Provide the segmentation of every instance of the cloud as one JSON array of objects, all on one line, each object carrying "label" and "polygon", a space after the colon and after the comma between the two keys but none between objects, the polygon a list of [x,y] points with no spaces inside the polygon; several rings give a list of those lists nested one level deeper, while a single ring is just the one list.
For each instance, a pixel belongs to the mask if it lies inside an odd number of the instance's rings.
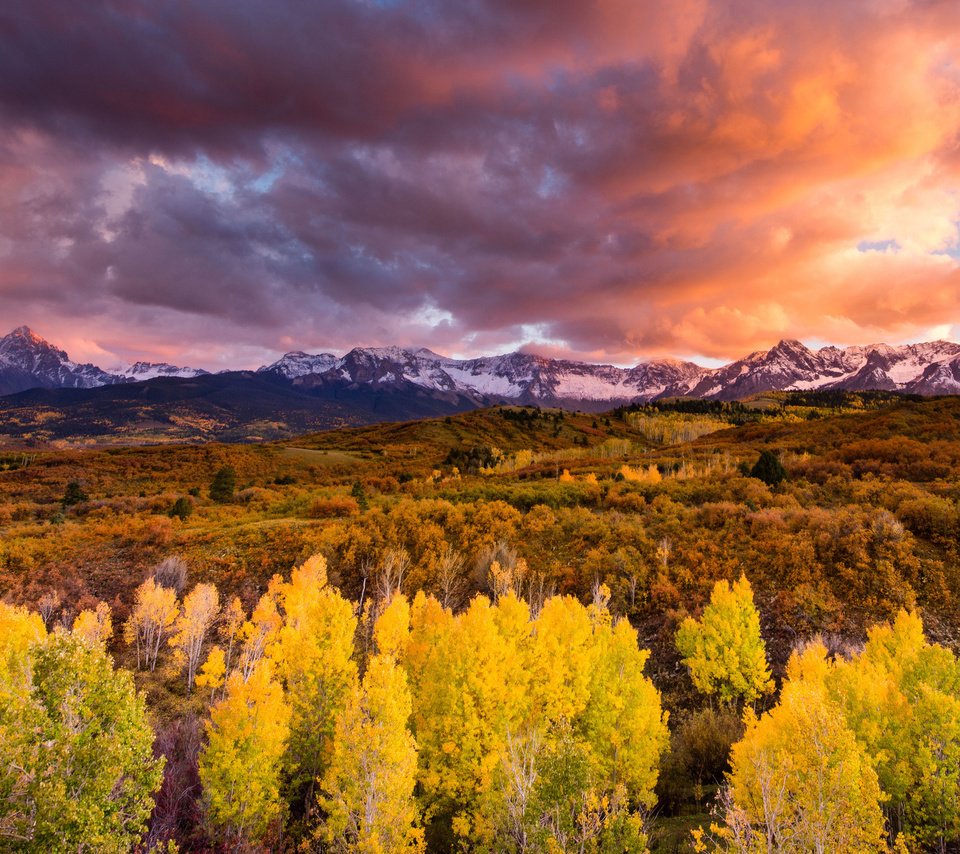
[{"label": "cloud", "polygon": [[286,348],[344,349],[355,344],[424,344],[441,351],[475,354],[522,343],[622,362],[664,354],[733,358],[784,336],[852,343],[908,338],[958,322],[957,252],[960,10],[951,2],[892,0],[679,0],[666,6],[652,0],[545,1],[337,0],[315,5],[242,0],[173,4],[118,0],[93,6],[37,0],[0,10],[0,311],[12,327],[24,321],[88,354],[155,355],[217,368],[237,359],[252,366]]}]

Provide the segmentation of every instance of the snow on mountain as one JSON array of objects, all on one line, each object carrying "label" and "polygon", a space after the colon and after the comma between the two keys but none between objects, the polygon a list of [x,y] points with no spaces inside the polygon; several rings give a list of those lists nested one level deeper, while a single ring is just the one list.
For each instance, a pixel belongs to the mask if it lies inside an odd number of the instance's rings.
[{"label": "snow on mountain", "polygon": [[260,369],[298,378],[313,374],[328,381],[381,386],[409,383],[431,391],[457,393],[488,401],[575,404],[579,402],[609,405],[641,399],[650,399],[669,387],[691,381],[704,371],[694,364],[668,360],[645,363],[630,369],[548,358],[520,352],[474,359],[458,360],[439,355],[425,348],[410,350],[397,347],[355,348],[339,359],[328,354],[313,356],[301,353],[288,354],[273,364]]},{"label": "snow on mountain", "polygon": [[911,393],[927,395],[960,394],[960,357],[932,362],[924,369],[922,374],[906,385],[904,390]]},{"label": "snow on mountain", "polygon": [[[769,350],[756,352],[720,368],[709,369],[687,362],[666,359],[644,362],[630,368],[554,359],[521,352],[471,359],[453,359],[428,350],[397,347],[355,348],[344,355],[292,352],[258,371],[273,374],[305,390],[366,387],[404,394],[428,395],[440,400],[481,405],[497,402],[554,405],[597,410],[622,404],[678,396],[732,400],[763,391],[827,389],[858,390],[898,390],[921,394],[960,394],[960,344],[942,341],[900,346],[881,344],[812,350],[796,340],[783,340]],[[192,378],[208,372],[161,363],[138,362],[117,372],[107,372],[91,364],[78,364],[25,326],[0,338],[0,395],[32,388],[84,388],[167,377]]]},{"label": "snow on mountain", "polygon": [[132,381],[142,381],[159,377],[193,378],[199,376],[206,375],[210,372],[201,369],[174,366],[167,363],[155,363],[139,361],[117,372]]},{"label": "snow on mountain", "polygon": [[872,390],[905,390],[920,378],[928,366],[945,362],[960,355],[960,345],[942,341],[893,347],[883,344],[844,348],[825,347],[813,352],[798,341],[784,340],[768,351],[758,351],[741,360],[705,373],[702,379],[688,391],[691,397],[732,400],[762,391],[783,390],[838,389],[853,391]]},{"label": "snow on mountain", "polygon": [[279,374],[289,379],[294,379],[305,375],[322,373],[331,368],[337,361],[337,357],[328,353],[313,355],[298,351],[285,354],[280,360],[269,365],[260,367],[257,371],[261,373],[270,372]]},{"label": "snow on mountain", "polygon": [[[768,390],[861,389],[908,390],[917,386],[930,366],[943,365],[960,356],[960,345],[942,341],[897,347],[882,344],[844,348],[825,347],[815,351],[794,340],[784,340],[769,350],[756,352],[718,369],[707,369],[690,362],[658,359],[629,368],[552,359],[521,352],[466,360],[451,359],[425,349],[409,350],[400,347],[356,348],[340,358],[327,353],[316,357],[296,352],[261,370],[273,370],[287,376],[305,377],[308,373],[324,377],[324,381],[383,386],[407,383],[437,392],[458,392],[490,402],[538,403],[596,408],[677,396],[732,400]],[[952,388],[949,369],[929,375],[924,388]],[[960,383],[960,361],[956,361],[957,376]]]},{"label": "snow on mountain", "polygon": [[114,376],[91,364],[79,364],[70,360],[66,352],[55,347],[36,334],[25,325],[0,338],[0,394],[8,394],[32,388],[88,388],[121,382],[121,378]]},{"label": "snow on mountain", "polygon": [[66,352],[54,346],[25,326],[21,326],[0,339],[0,394],[8,394],[33,388],[91,388],[152,379],[158,377],[195,377],[208,373],[200,369],[176,367],[165,363],[138,362],[128,367],[109,372],[89,363],[81,364],[73,362]]}]

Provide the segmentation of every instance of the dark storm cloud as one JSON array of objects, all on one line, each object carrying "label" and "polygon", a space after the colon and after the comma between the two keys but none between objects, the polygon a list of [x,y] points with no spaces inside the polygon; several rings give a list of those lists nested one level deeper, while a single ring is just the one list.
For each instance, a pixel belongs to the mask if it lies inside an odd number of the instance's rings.
[{"label": "dark storm cloud", "polygon": [[[531,335],[577,352],[623,360],[660,351],[735,356],[785,335],[852,341],[922,335],[957,314],[955,247],[958,13],[954,4],[900,0],[788,0],[675,0],[397,2],[34,2],[4,3],[0,17],[0,308],[10,327],[24,321],[86,354],[143,352],[212,363],[295,347],[343,348],[357,343],[414,343],[463,352],[506,346]],[[858,244],[893,240],[897,254],[858,251]],[[904,287],[923,281],[925,297]]]}]

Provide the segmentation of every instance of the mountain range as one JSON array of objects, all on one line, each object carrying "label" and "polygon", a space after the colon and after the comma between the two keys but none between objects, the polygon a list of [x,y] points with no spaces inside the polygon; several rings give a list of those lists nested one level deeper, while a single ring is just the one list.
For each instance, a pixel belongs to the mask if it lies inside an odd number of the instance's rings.
[{"label": "mountain range", "polygon": [[[209,372],[161,363],[140,362],[114,370],[73,362],[66,353],[23,326],[0,338],[0,435],[23,436],[33,422],[30,412],[44,408],[44,438],[56,437],[58,416],[67,435],[89,421],[89,431],[106,433],[149,422],[183,424],[185,429],[169,433],[171,438],[203,439],[213,436],[248,439],[344,425],[430,416],[496,404],[530,404],[600,411],[624,404],[676,397],[734,401],[764,391],[799,390],[883,390],[925,395],[960,394],[960,344],[943,341],[897,346],[883,344],[812,349],[790,339],[716,369],[667,358],[643,362],[629,368],[550,358],[522,352],[465,360],[448,358],[424,348],[356,348],[345,354],[292,352],[256,371]],[[268,426],[249,431],[252,422]]]}]

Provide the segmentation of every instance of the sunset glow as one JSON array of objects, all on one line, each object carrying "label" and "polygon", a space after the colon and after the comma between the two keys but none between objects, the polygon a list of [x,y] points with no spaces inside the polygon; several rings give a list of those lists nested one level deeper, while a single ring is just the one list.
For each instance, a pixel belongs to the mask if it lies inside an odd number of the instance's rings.
[{"label": "sunset glow", "polygon": [[652,356],[678,356],[713,365],[793,337],[813,345],[957,339],[960,320],[960,154],[960,5],[950,0],[675,0],[551,0],[454,2],[338,0],[307,4],[223,0],[186,4],[123,0],[97,4],[35,1],[0,9],[0,333],[26,323],[79,358],[107,365],[142,357],[210,368],[258,365],[289,349],[344,351],[355,345],[415,345],[462,357],[526,347],[545,353],[627,365]]}]

